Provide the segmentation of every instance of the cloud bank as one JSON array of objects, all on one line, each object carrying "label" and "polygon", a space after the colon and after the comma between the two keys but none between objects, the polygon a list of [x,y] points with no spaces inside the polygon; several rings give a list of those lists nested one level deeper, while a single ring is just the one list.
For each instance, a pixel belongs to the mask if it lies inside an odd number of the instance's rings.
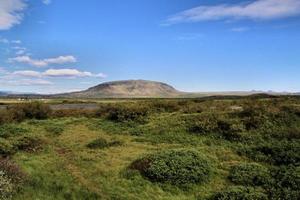
[{"label": "cloud bank", "polygon": [[211,6],[201,6],[190,9],[176,14],[167,18],[164,24],[169,25],[180,23],[205,21],[212,20],[219,20],[232,19],[237,20],[241,19],[260,20],[271,20],[295,16],[300,15],[300,0],[257,0],[249,3],[237,4],[223,4]]},{"label": "cloud bank", "polygon": [[7,30],[11,28],[15,25],[18,24],[22,21],[23,17],[22,11],[26,8],[27,5],[25,4],[23,0],[0,0],[0,30]]},{"label": "cloud bank", "polygon": [[106,78],[106,75],[102,73],[96,74],[89,72],[84,71],[80,71],[76,69],[49,69],[43,72],[33,71],[29,70],[19,71],[12,72],[11,75],[15,76],[26,77],[43,78],[54,77],[76,78],[85,77]]},{"label": "cloud bank", "polygon": [[70,55],[66,56],[60,56],[55,58],[39,59],[33,59],[29,56],[20,56],[13,58],[11,58],[7,61],[12,62],[24,63],[37,67],[45,67],[51,64],[58,64],[73,63],[77,62],[77,59],[73,56]]}]

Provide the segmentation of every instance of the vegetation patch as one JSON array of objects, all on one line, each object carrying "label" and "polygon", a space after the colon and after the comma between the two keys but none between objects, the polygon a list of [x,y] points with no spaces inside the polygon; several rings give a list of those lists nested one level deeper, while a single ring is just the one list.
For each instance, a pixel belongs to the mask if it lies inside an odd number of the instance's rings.
[{"label": "vegetation patch", "polygon": [[169,183],[174,185],[193,184],[199,184],[210,181],[209,180],[212,172],[212,168],[210,164],[208,159],[203,157],[199,153],[194,151],[175,150],[171,150],[147,156],[141,159],[137,160],[130,165],[130,169],[138,170],[143,176],[147,178],[151,181],[156,182]]},{"label": "vegetation patch", "polygon": [[267,184],[271,180],[271,176],[269,170],[265,167],[261,165],[254,163],[242,163],[244,164],[237,165],[232,167],[230,171],[229,179],[233,182],[237,184],[252,186],[259,186]]},{"label": "vegetation patch", "polygon": [[29,132],[28,131],[27,129],[21,128],[14,124],[5,124],[0,126],[0,137],[5,138],[7,138],[13,136],[19,135],[25,133]]},{"label": "vegetation patch", "polygon": [[13,185],[11,181],[6,175],[3,171],[0,170],[0,199],[7,200],[12,198],[13,190],[14,189]]},{"label": "vegetation patch", "polygon": [[15,144],[15,147],[19,150],[29,152],[35,152],[40,151],[45,143],[42,139],[34,137],[35,136],[24,136],[20,138],[19,138]]},{"label": "vegetation patch", "polygon": [[223,191],[221,191],[215,194],[211,199],[214,200],[268,200],[268,196],[260,190],[255,189],[250,187],[236,186],[232,186]]},{"label": "vegetation patch", "polygon": [[94,140],[86,145],[88,146],[86,147],[93,149],[103,149],[116,146],[120,146],[123,145],[123,142],[118,140],[109,141],[103,138],[99,138],[95,140]]},{"label": "vegetation patch", "polygon": [[64,130],[64,126],[59,124],[50,124],[45,126],[45,130],[49,133],[54,135],[58,135],[62,133]]}]

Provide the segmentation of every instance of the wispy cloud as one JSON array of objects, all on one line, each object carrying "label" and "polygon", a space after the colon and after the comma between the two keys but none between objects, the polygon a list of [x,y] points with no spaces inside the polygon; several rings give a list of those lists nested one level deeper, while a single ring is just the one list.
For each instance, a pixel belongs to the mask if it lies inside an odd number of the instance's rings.
[{"label": "wispy cloud", "polygon": [[23,17],[22,11],[26,8],[27,5],[26,5],[25,1],[21,0],[1,0],[0,3],[0,30],[7,30],[11,28],[15,25],[20,23],[22,21]]},{"label": "wispy cloud", "polygon": [[53,1],[49,0],[42,0],[42,3],[46,5],[48,5]]},{"label": "wispy cloud", "polygon": [[103,74],[102,73],[96,74],[94,74],[90,72],[84,71],[80,71],[76,69],[50,69],[41,74],[44,76],[51,77],[95,77],[104,78],[107,76]]},{"label": "wispy cloud", "polygon": [[9,40],[5,38],[1,38],[0,36],[0,43],[3,43],[8,44],[9,42]]},{"label": "wispy cloud", "polygon": [[54,58],[40,59],[33,59],[29,56],[28,55],[24,56],[18,56],[14,58],[9,58],[8,61],[11,62],[25,63],[36,67],[45,67],[51,64],[58,64],[73,63],[77,62],[77,59],[73,56],[70,55],[66,56],[59,56]]},{"label": "wispy cloud", "polygon": [[39,79],[21,79],[17,80],[0,80],[0,84],[3,86],[32,86],[39,85],[43,86],[48,85],[53,85],[53,83],[47,80]]},{"label": "wispy cloud", "polygon": [[240,4],[222,4],[211,6],[201,6],[197,7],[181,12],[169,17],[164,23],[166,25],[170,25],[179,23],[194,22],[206,21],[211,20],[221,20],[232,19],[236,20],[240,19],[261,20],[271,20],[289,17],[300,15],[300,0],[257,0],[251,2]]},{"label": "wispy cloud", "polygon": [[230,31],[235,32],[245,32],[250,30],[250,28],[248,27],[234,27],[236,28],[231,28]]},{"label": "wispy cloud", "polygon": [[44,78],[51,78],[49,77],[56,78],[82,78],[87,77],[104,78],[107,76],[106,75],[102,73],[95,74],[90,72],[84,71],[80,71],[76,69],[48,69],[47,71],[41,72],[29,70],[19,71],[15,71],[11,73],[10,74],[11,77],[25,77]]},{"label": "wispy cloud", "polygon": [[203,34],[193,33],[188,33],[190,34],[185,34],[177,36],[175,39],[175,40],[184,41],[195,40],[203,37]]}]

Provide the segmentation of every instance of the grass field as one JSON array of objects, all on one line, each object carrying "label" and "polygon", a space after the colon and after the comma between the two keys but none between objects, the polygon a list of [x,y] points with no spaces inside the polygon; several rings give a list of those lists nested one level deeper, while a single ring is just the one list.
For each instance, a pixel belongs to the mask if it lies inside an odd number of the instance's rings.
[{"label": "grass field", "polygon": [[[26,116],[17,122],[13,118],[8,119],[3,116],[16,111],[12,109],[2,115],[2,125],[0,125],[0,149],[4,165],[0,163],[0,171],[4,172],[0,186],[2,199],[138,199],[193,199],[197,200],[204,199],[300,199],[300,170],[299,166],[300,156],[300,102],[296,97],[282,98],[243,98],[235,100],[196,100],[145,100],[125,102],[103,103],[95,113],[84,114],[84,110],[75,114],[74,110],[60,115],[53,113],[39,119],[38,115],[28,115],[29,111],[23,108]],[[191,155],[185,152],[192,152],[208,162],[206,167],[209,172],[199,181],[203,168],[194,168],[196,156],[191,160],[179,155]],[[143,165],[141,169],[132,165],[140,159],[149,161],[151,166]]]}]

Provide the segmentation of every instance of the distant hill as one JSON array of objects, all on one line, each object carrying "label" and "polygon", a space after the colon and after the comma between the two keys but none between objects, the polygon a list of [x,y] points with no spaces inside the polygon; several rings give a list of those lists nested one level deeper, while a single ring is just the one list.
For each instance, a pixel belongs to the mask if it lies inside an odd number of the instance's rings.
[{"label": "distant hill", "polygon": [[126,80],[122,81],[116,81],[103,83],[83,91],[63,94],[57,95],[67,97],[84,98],[115,98],[113,97],[120,98],[127,98],[160,97],[178,97],[184,94],[184,93],[177,90],[171,86],[165,83],[153,81],[141,80]]},{"label": "distant hill", "polygon": [[0,96],[6,96],[8,94],[5,92],[0,91]]}]

